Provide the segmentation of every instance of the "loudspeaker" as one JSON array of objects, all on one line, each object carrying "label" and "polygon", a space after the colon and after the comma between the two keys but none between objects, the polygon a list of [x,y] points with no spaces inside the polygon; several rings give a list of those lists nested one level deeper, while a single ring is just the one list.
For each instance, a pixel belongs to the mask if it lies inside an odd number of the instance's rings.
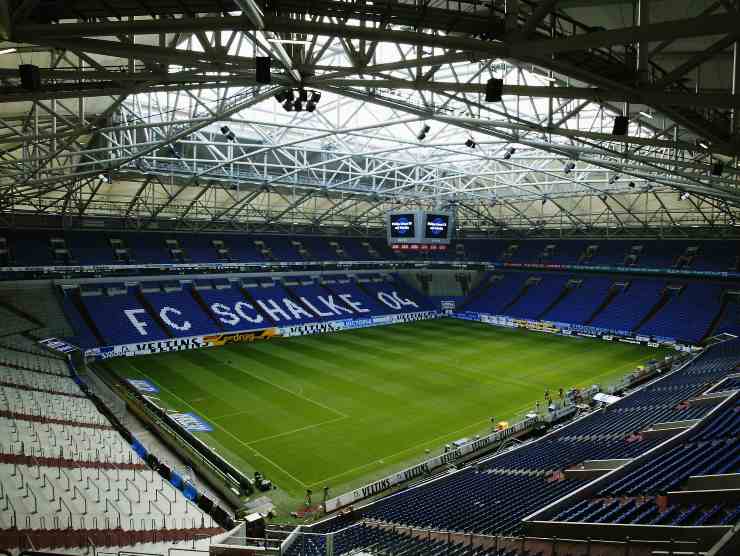
[{"label": "loudspeaker", "polygon": [[711,175],[714,176],[718,177],[722,175],[723,171],[723,163],[719,161],[713,164],[712,167],[711,171]]},{"label": "loudspeaker", "polygon": [[271,84],[271,75],[270,71],[271,59],[270,57],[255,57],[256,69],[256,82],[263,84]]},{"label": "loudspeaker", "polygon": [[612,132],[612,135],[619,136],[623,136],[627,135],[628,130],[629,118],[626,116],[616,116],[614,120],[614,124]]},{"label": "loudspeaker", "polygon": [[497,102],[501,101],[502,94],[503,88],[503,79],[492,78],[487,81],[486,87],[485,98],[485,102]]},{"label": "loudspeaker", "polygon": [[26,90],[31,91],[37,91],[41,89],[41,82],[40,71],[37,66],[30,64],[19,65],[19,71],[21,82],[21,87]]}]

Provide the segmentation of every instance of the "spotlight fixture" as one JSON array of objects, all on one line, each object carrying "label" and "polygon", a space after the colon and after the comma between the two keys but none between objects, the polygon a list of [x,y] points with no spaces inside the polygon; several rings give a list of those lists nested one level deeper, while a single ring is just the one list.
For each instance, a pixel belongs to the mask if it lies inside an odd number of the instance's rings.
[{"label": "spotlight fixture", "polygon": [[303,88],[297,88],[295,89],[289,89],[278,92],[274,97],[283,107],[285,111],[301,111],[305,110],[309,112],[314,112],[322,96],[321,92],[313,90],[307,90]]},{"label": "spotlight fixture", "polygon": [[613,184],[620,179],[620,175],[618,174],[614,174],[616,175],[611,176],[609,180],[609,184]]},{"label": "spotlight fixture", "polygon": [[628,132],[629,119],[627,116],[623,116],[615,116],[613,126],[612,135],[619,136],[626,136]]},{"label": "spotlight fixture", "polygon": [[472,149],[476,148],[477,144],[476,145],[475,141],[470,138],[465,141],[465,146],[466,146]]},{"label": "spotlight fixture", "polygon": [[704,140],[697,140],[696,145],[697,143],[697,146],[702,148],[706,150],[708,150],[710,146],[708,142]]},{"label": "spotlight fixture", "polygon": [[505,160],[509,160],[516,151],[517,150],[513,147],[509,147],[503,157]]},{"label": "spotlight fixture", "polygon": [[599,196],[599,198],[602,202],[606,202],[608,197],[607,196],[606,194],[603,194]]},{"label": "spotlight fixture", "polygon": [[308,112],[312,112],[316,109],[316,105],[317,105],[321,98],[321,93],[317,91],[312,91],[311,95],[307,103],[306,107]]},{"label": "spotlight fixture", "polygon": [[544,205],[545,207],[546,202],[547,204],[548,199],[547,197],[543,197],[541,202],[543,207]]},{"label": "spotlight fixture", "polygon": [[101,173],[100,173],[97,177],[101,182],[110,183],[112,182],[112,178],[109,174]]},{"label": "spotlight fixture", "polygon": [[688,199],[689,199],[690,195],[688,192],[684,191],[679,196],[679,200],[684,201]]},{"label": "spotlight fixture", "polygon": [[234,132],[230,130],[231,129],[227,126],[225,125],[220,128],[221,132],[228,140],[233,141],[236,139]]},{"label": "spotlight fixture", "polygon": [[575,162],[571,161],[567,162],[564,169],[565,174],[569,174],[572,170],[574,170],[576,165]]},{"label": "spotlight fixture", "polygon": [[422,129],[420,133],[417,135],[417,139],[420,141],[424,140],[426,137],[426,135],[430,130],[431,129],[429,125],[425,124]]},{"label": "spotlight fixture", "polygon": [[497,102],[501,101],[504,83],[503,79],[492,78],[487,81],[486,85],[485,94],[485,102]]},{"label": "spotlight fixture", "polygon": [[630,181],[628,185],[631,188],[635,188],[635,183],[632,181]]}]

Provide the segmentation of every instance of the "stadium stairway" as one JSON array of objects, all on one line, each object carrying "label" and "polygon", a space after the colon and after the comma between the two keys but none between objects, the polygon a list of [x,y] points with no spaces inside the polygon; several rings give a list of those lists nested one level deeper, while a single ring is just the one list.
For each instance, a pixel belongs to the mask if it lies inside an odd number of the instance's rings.
[{"label": "stadium stairway", "polygon": [[224,328],[222,323],[213,312],[200,293],[197,288],[185,286],[196,303],[207,316],[214,325],[217,331],[223,331]]},{"label": "stadium stairway", "polygon": [[109,343],[98,327],[81,298],[81,292],[77,288],[68,294],[68,298],[88,329],[93,335],[96,341],[101,345],[106,345]]},{"label": "stadium stairway", "polygon": [[[521,299],[525,297],[528,291],[532,288],[533,284],[531,280],[527,279],[524,284],[521,288],[516,294],[503,308],[504,313],[510,308],[516,305]],[[538,281],[536,285],[540,285]]]},{"label": "stadium stairway", "polygon": [[713,336],[719,325],[721,323],[728,311],[729,304],[729,296],[725,295],[722,299],[720,307],[705,333],[700,340],[701,344],[709,338]]},{"label": "stadium stairway", "polygon": [[282,281],[282,285],[288,296],[292,301],[319,320],[325,318],[318,314],[317,313],[314,308],[305,303],[294,289],[296,287],[300,287],[300,284],[290,285],[294,283],[289,279],[284,278]]},{"label": "stadium stairway", "polygon": [[263,318],[265,323],[272,327],[273,326],[277,326],[277,324],[273,318],[257,304],[255,298],[250,291],[250,289],[243,284],[240,283],[239,290],[247,301]]},{"label": "stadium stairway", "polygon": [[[14,334],[20,331],[24,331],[42,328],[43,324],[33,316],[7,301],[0,299],[0,316],[3,320],[3,330],[2,335],[7,335]],[[13,330],[21,326],[23,330]]]},{"label": "stadium stairway", "polygon": [[592,324],[595,319],[606,309],[619,294],[624,289],[615,283],[611,287],[607,293],[604,299],[601,303],[585,322],[585,324]]},{"label": "stadium stairway", "polygon": [[140,288],[136,288],[135,297],[138,302],[145,310],[149,316],[164,334],[169,338],[174,338],[174,335],[169,327],[165,324],[160,315],[155,309],[151,302],[147,298],[144,293]]},{"label": "stadium stairway", "polygon": [[542,311],[537,315],[536,319],[541,320],[549,313],[557,307],[562,302],[571,295],[576,287],[568,281],[563,287],[563,288],[559,295]]},{"label": "stadium stairway", "polygon": [[465,299],[458,308],[459,311],[464,311],[470,305],[480,298],[488,293],[488,291],[495,285],[494,274],[490,271],[488,271],[472,291],[467,295]]},{"label": "stadium stairway", "polygon": [[664,288],[658,300],[632,330],[633,332],[637,331],[653,319],[657,313],[671,301],[672,297],[672,293],[666,288]]}]

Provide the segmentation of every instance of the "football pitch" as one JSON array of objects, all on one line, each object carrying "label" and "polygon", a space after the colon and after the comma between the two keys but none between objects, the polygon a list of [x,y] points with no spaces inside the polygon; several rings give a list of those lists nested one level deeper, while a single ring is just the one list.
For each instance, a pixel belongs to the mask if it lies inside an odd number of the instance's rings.
[{"label": "football pitch", "polygon": [[298,504],[308,487],[318,494],[328,485],[333,496],[424,458],[427,450],[436,455],[447,442],[491,431],[491,420],[513,420],[532,408],[548,388],[556,397],[559,388],[609,384],[648,360],[661,357],[667,352],[631,344],[555,336],[449,319],[434,320],[249,344],[233,344],[225,347],[110,360],[104,364],[123,378],[147,380],[159,389],[159,402],[171,409],[195,413],[214,427],[212,432],[195,433],[246,474],[258,469],[278,486],[283,505]]}]

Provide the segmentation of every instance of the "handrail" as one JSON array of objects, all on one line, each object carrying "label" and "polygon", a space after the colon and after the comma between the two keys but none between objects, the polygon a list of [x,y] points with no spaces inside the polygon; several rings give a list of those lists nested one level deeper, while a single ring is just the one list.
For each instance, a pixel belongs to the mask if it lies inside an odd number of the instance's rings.
[{"label": "handrail", "polygon": [[133,503],[131,499],[119,488],[117,486],[116,493],[116,502],[120,501],[120,497],[123,496],[123,497],[129,504],[129,516],[133,515]]},{"label": "handrail", "polygon": [[81,492],[77,486],[78,485],[74,485],[72,494],[73,494],[72,500],[76,500],[76,494],[79,494],[82,499],[83,503],[83,513],[87,515],[87,500],[83,493]]},{"label": "handrail", "polygon": [[130,485],[133,486],[137,493],[138,494],[137,503],[141,503],[141,491],[134,481],[133,481],[128,478],[126,478],[124,483],[127,487],[130,483]]},{"label": "handrail", "polygon": [[59,511],[61,511],[61,507],[63,504],[65,508],[66,508],[69,515],[68,523],[70,528],[72,527],[73,523],[72,524],[73,515],[71,510],[67,504],[62,498],[63,497],[59,497],[60,503],[60,507]]}]

